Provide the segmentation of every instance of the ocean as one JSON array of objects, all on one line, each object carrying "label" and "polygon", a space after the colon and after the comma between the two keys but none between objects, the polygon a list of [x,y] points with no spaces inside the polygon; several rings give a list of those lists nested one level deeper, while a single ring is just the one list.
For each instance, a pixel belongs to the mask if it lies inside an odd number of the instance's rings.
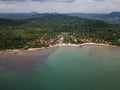
[{"label": "ocean", "polygon": [[7,52],[0,53],[0,90],[120,90],[120,48],[116,48],[103,46],[87,45],[86,45],[81,48],[82,47],[64,47],[66,46],[61,47],[51,48],[42,50],[28,51],[24,52],[20,54],[16,54]]}]

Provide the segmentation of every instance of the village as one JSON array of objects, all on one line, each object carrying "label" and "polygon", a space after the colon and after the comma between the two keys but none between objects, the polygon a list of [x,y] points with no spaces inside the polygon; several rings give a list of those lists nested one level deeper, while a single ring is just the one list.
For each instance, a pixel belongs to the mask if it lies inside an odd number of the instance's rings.
[{"label": "village", "polygon": [[48,47],[52,45],[56,45],[71,44],[79,44],[77,45],[84,43],[98,43],[111,44],[109,42],[98,38],[94,38],[84,37],[84,38],[77,35],[79,34],[71,33],[63,33],[63,32],[59,34],[55,37],[41,37],[37,40],[35,41],[29,42],[27,46],[24,47],[24,49],[33,48],[37,48],[35,47],[39,48],[44,47]]}]

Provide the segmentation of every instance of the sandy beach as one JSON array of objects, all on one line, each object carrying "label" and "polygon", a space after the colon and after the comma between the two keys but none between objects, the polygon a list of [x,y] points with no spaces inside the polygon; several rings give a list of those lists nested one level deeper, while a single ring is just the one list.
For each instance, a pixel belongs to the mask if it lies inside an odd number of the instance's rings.
[{"label": "sandy beach", "polygon": [[10,53],[19,54],[25,52],[37,50],[41,50],[54,47],[68,46],[73,47],[82,47],[86,45],[94,45],[101,46],[114,47],[119,48],[120,46],[111,45],[102,43],[91,43],[93,42],[89,43],[77,44],[64,44],[66,43],[61,44],[51,45],[49,47],[35,48],[30,48],[25,50],[19,49],[15,49],[11,50],[13,49],[5,50],[0,50],[0,53],[4,53],[5,52]]},{"label": "sandy beach", "polygon": [[118,47],[116,48],[120,47],[120,46],[111,45],[102,43],[94,43],[90,42],[92,43],[88,43],[78,44],[63,44],[65,43],[61,44],[57,44],[49,47],[53,47],[66,46],[71,46],[80,47],[81,46],[82,47],[86,45],[94,45],[103,46],[114,47]]}]

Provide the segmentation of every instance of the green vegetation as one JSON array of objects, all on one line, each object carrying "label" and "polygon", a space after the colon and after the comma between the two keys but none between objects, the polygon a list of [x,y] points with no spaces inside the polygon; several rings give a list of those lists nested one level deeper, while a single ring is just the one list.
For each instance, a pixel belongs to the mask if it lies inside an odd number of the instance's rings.
[{"label": "green vegetation", "polygon": [[[119,31],[120,26],[118,25],[109,24],[102,21],[97,20],[81,19],[83,18],[69,16],[56,14],[43,14],[27,19],[16,20],[4,19],[0,19],[0,50],[9,49],[24,48],[25,46],[34,47],[48,47],[49,45],[53,45],[57,43],[58,40],[62,37],[64,38],[64,42],[67,43],[79,43],[92,41],[93,42],[98,42],[107,43],[120,46],[120,29]],[[60,35],[61,35],[61,37],[57,37]]]}]

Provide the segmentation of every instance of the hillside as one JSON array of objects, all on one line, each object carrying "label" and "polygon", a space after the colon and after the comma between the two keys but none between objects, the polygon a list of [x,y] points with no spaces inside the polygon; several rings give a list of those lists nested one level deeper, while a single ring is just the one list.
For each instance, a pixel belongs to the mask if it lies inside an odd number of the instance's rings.
[{"label": "hillside", "polygon": [[100,13],[101,14],[97,13],[66,13],[66,15],[73,16],[77,16],[83,18],[92,19],[101,20],[105,21],[109,23],[120,24],[120,12],[112,12],[108,14]]},{"label": "hillside", "polygon": [[26,46],[33,47],[46,47],[52,44],[52,45],[56,44],[59,39],[58,37],[61,36],[65,38],[64,42],[69,43],[80,43],[84,42],[81,40],[86,39],[90,39],[91,37],[91,40],[99,42],[110,42],[111,44],[120,45],[120,40],[119,42],[120,36],[120,32],[119,30],[120,26],[118,25],[109,24],[105,22],[97,20],[82,19],[82,18],[64,15],[56,14],[40,14],[36,16],[31,18],[25,19],[14,20],[8,19],[0,19],[0,49],[9,49],[22,48]]}]

